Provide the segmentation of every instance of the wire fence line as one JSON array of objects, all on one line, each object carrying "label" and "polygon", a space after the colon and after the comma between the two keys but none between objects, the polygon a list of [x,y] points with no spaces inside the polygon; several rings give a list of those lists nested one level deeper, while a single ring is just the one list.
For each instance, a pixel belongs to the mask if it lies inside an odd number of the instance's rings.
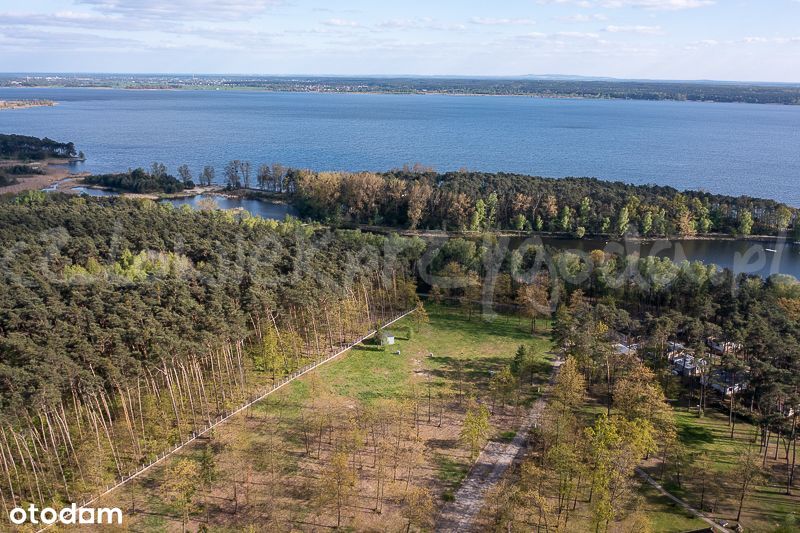
[{"label": "wire fence line", "polygon": [[[211,423],[201,430],[192,432],[186,439],[176,444],[170,449],[163,452],[150,462],[142,465],[132,472],[120,478],[116,483],[106,486],[102,492],[79,504],[79,508],[86,507],[95,503],[106,496],[135,479],[162,462],[166,459],[233,417],[254,405],[296,379],[335,359],[364,341],[377,334],[379,330],[375,329],[336,352],[307,365],[297,370],[275,382],[264,392],[255,396],[231,412],[224,412]],[[382,325],[381,328],[386,328],[414,312],[417,308],[413,308]],[[50,529],[54,524],[49,524],[37,530],[37,533]]]}]

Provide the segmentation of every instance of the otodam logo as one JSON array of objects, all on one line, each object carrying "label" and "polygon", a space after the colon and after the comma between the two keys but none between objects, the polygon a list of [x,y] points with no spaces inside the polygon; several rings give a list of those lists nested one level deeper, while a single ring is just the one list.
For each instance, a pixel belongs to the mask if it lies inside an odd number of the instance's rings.
[{"label": "otodam logo", "polygon": [[33,503],[26,508],[16,507],[9,512],[9,520],[16,525],[31,524],[38,525],[52,525],[57,523],[65,525],[82,524],[89,524],[122,525],[122,511],[117,508],[97,508],[79,507],[74,502],[70,507],[65,507],[58,511],[50,507],[40,509]]}]

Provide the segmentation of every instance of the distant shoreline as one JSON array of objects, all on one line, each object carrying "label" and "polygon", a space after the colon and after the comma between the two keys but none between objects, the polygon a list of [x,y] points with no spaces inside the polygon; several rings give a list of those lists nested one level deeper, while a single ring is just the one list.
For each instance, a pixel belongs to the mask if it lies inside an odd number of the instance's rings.
[{"label": "distant shoreline", "polygon": [[[158,91],[175,92],[179,91],[220,93],[231,92],[248,92],[270,94],[283,94],[342,95],[403,96],[437,96],[460,97],[501,98],[516,98],[536,100],[613,101],[640,102],[661,102],[695,104],[723,104],[749,106],[754,105],[761,106],[800,107],[800,101],[794,103],[729,101],[708,99],[704,100],[692,100],[672,98],[655,99],[639,98],[627,98],[607,96],[540,94],[517,93],[511,94],[462,93],[442,91],[422,91],[410,92],[388,91],[336,91],[275,89],[259,87],[228,87],[224,88],[208,87],[133,87],[107,86],[51,86],[26,86],[25,89],[59,89],[72,90],[76,89],[91,90],[109,90],[154,92]],[[11,87],[0,86],[0,89],[6,89]],[[13,109],[25,109],[25,106]]]},{"label": "distant shoreline", "polygon": [[419,77],[351,77],[301,76],[293,77],[200,75],[202,76],[164,75],[120,76],[108,74],[100,74],[88,77],[61,76],[54,78],[4,76],[0,73],[0,88],[16,89],[78,88],[94,89],[215,91],[247,91],[272,93],[351,94],[482,96],[508,96],[547,99],[619,100],[718,103],[773,104],[793,106],[800,105],[800,84],[721,83],[678,81],[511,79]]},{"label": "distant shoreline", "polygon": [[[619,97],[607,95],[559,94],[524,93],[492,94],[477,92],[431,91],[350,90],[313,90],[279,89],[254,86],[248,87],[183,86],[179,87],[151,87],[117,86],[110,85],[102,86],[35,85],[22,87],[26,89],[80,89],[103,90],[141,91],[233,92],[258,92],[268,94],[311,94],[342,95],[376,95],[399,96],[440,96],[463,97],[481,97],[492,98],[496,97],[525,98],[543,100],[576,100],[654,102],[670,102],[704,104],[774,105],[784,107],[791,107],[800,106],[800,101],[791,103],[771,102],[751,102],[708,99],[652,98],[641,98]],[[0,86],[1,89],[10,87]]]}]

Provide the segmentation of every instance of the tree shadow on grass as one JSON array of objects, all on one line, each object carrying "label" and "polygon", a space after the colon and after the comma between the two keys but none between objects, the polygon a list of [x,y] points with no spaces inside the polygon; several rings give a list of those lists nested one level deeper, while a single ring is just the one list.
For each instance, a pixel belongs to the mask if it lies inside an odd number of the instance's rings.
[{"label": "tree shadow on grass", "polygon": [[481,335],[517,339],[521,341],[525,341],[537,338],[531,335],[529,330],[519,326],[514,323],[509,323],[497,320],[485,320],[478,316],[473,316],[470,321],[465,316],[453,313],[437,313],[431,315],[435,320],[438,326],[446,325],[447,330],[461,333],[467,335]]},{"label": "tree shadow on grass", "polygon": [[379,344],[370,344],[362,343],[351,348],[352,351],[365,351],[370,352],[381,353],[385,352],[384,347]]},{"label": "tree shadow on grass", "polygon": [[458,440],[454,438],[448,439],[429,439],[427,442],[427,447],[431,449],[454,449],[458,448],[459,444]]},{"label": "tree shadow on grass", "polygon": [[[485,385],[491,377],[493,371],[499,371],[503,366],[509,362],[509,358],[496,356],[476,358],[472,359],[468,358],[460,358],[449,356],[434,356],[428,359],[436,364],[436,368],[431,369],[429,372],[432,376],[445,379],[453,383],[458,382],[459,372],[461,372],[461,377],[465,383],[481,385]],[[459,361],[461,366],[459,371]]]},{"label": "tree shadow on grass", "polygon": [[438,477],[447,487],[452,488],[458,487],[466,476],[469,469],[469,465],[444,455],[438,454],[435,458],[436,465],[439,469]]},{"label": "tree shadow on grass", "polygon": [[709,444],[715,442],[715,437],[712,431],[707,428],[700,426],[690,426],[686,425],[679,429],[679,437],[684,444]]}]

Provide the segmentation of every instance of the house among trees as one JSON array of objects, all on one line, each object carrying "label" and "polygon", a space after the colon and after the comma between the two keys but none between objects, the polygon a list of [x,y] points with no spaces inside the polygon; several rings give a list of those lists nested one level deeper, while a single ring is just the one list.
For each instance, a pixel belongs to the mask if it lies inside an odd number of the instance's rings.
[{"label": "house among trees", "polygon": [[728,397],[733,393],[738,393],[746,389],[748,384],[746,380],[748,373],[744,372],[734,372],[720,369],[713,371],[709,377],[709,383],[713,389],[720,393],[724,397]]},{"label": "house among trees", "polygon": [[638,344],[632,344],[628,345],[624,343],[620,342],[613,345],[615,352],[619,355],[631,355],[636,354],[638,348]]},{"label": "house among trees", "polygon": [[731,353],[735,353],[742,350],[742,344],[728,341],[720,341],[712,337],[711,337],[707,339],[708,346],[716,353],[722,355]]},{"label": "house among trees", "polygon": [[667,343],[668,351],[668,355],[671,360],[677,355],[685,351],[687,347],[683,344],[675,341],[671,341]]},{"label": "house among trees", "polygon": [[701,358],[698,362],[693,355],[684,352],[677,356],[672,361],[672,371],[673,375],[690,376],[696,376],[699,372],[698,364],[702,365],[704,362]]}]

